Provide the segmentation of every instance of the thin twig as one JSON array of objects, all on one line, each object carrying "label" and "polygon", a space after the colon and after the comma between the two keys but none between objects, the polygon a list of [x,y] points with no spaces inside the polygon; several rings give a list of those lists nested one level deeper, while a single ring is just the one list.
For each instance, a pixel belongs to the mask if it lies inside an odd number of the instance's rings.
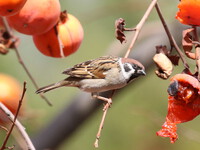
[{"label": "thin twig", "polygon": [[192,26],[192,27],[194,30],[193,29],[194,39],[195,43],[196,41],[197,47],[199,44],[199,39],[197,31],[197,27],[196,26]]},{"label": "thin twig", "polygon": [[185,68],[189,70],[189,66],[184,56],[184,55],[178,46],[174,38],[169,30],[169,29],[166,23],[159,7],[158,3],[156,3],[155,7],[159,17],[162,23],[166,33],[170,42],[170,45],[175,48],[175,49],[179,55],[183,63]]},{"label": "thin twig", "polygon": [[135,33],[130,45],[124,57],[127,58],[129,55],[136,41],[141,30],[149,15],[157,2],[157,0],[152,0],[151,4],[149,6],[144,15],[140,21],[134,29],[135,31]]},{"label": "thin twig", "polygon": [[196,63],[198,74],[198,79],[200,82],[200,48],[199,39],[197,31],[197,27],[195,26],[193,26],[194,30],[193,32],[194,34],[194,39],[196,43],[195,46],[195,55]]},{"label": "thin twig", "polygon": [[[133,37],[130,45],[124,57],[125,58],[127,58],[129,55],[135,43],[142,28],[148,17],[155,5],[157,1],[158,0],[152,0],[151,4],[149,6],[144,15],[140,21],[135,28],[131,29],[131,31],[135,31],[134,37]],[[104,107],[103,111],[104,111],[101,122],[99,128],[98,133],[97,131],[96,139],[94,144],[95,148],[98,148],[99,144],[98,146],[99,139],[101,135],[101,132],[103,128],[104,123],[107,112],[110,106],[110,105],[111,104],[107,103],[106,104]],[[110,98],[109,97],[108,100],[109,101],[109,99],[112,100],[112,98],[115,92],[115,91],[114,89]]]},{"label": "thin twig", "polygon": [[6,131],[7,133],[8,131],[9,130],[5,127],[1,125],[0,124],[0,128]]},{"label": "thin twig", "polygon": [[136,29],[134,28],[124,28],[124,31],[136,31]]},{"label": "thin twig", "polygon": [[[35,150],[35,149],[28,135],[25,130],[25,129],[17,119],[15,122],[15,125],[19,131],[22,136],[28,147],[28,150]],[[0,108],[3,112],[4,111],[5,114],[7,114],[7,116],[11,121],[12,122],[14,121],[14,117],[15,117],[5,105],[0,102]]]},{"label": "thin twig", "polygon": [[198,73],[198,79],[200,82],[200,48],[198,45],[195,50],[196,62]]},{"label": "thin twig", "polygon": [[17,127],[20,132],[26,143],[28,148],[26,149],[31,150],[35,150],[35,149],[29,137],[25,131],[23,126],[21,124],[17,119],[17,117],[19,113],[20,109],[22,105],[23,100],[26,90],[26,82],[24,82],[24,86],[21,98],[19,101],[18,107],[17,109],[15,117],[10,111],[4,104],[0,103],[0,109],[5,113],[12,123],[12,125],[8,133],[0,150],[4,150],[6,148],[6,144],[11,134],[14,127],[15,126]]},{"label": "thin twig", "polygon": [[97,131],[96,139],[94,145],[95,148],[98,148],[99,146],[99,144],[98,144],[101,134],[101,132],[103,128],[106,116],[108,110],[110,106],[109,102],[108,104],[107,102],[106,105],[104,107],[103,112],[104,110],[103,114],[100,125],[99,126],[98,133]]},{"label": "thin twig", "polygon": [[110,102],[112,102],[112,98],[114,95],[116,91],[117,90],[112,90],[111,95],[110,94],[109,98],[105,98],[107,102],[104,107],[103,110],[103,114],[100,125],[99,126],[98,133],[97,131],[96,139],[94,143],[94,147],[97,148],[98,148],[99,144],[98,144],[101,134],[101,132],[103,128],[104,124],[108,109],[110,108],[111,104]]},{"label": "thin twig", "polygon": [[10,136],[15,125],[15,122],[19,113],[22,103],[26,90],[26,83],[24,83],[24,86],[21,98],[19,101],[18,107],[13,121],[12,124],[12,125],[8,133],[7,134],[7,135],[1,148],[1,150],[5,149],[7,142]]},{"label": "thin twig", "polygon": [[[19,62],[22,66],[25,71],[32,82],[36,89],[40,89],[39,88],[35,80],[32,76],[28,69],[24,63],[21,57],[18,49],[16,45],[16,37],[15,39],[12,31],[5,17],[2,17],[3,22],[6,30],[11,38],[12,38],[13,42],[13,50],[15,51],[17,58]],[[41,93],[40,94],[41,98],[44,99],[49,106],[52,106],[51,102]]]}]

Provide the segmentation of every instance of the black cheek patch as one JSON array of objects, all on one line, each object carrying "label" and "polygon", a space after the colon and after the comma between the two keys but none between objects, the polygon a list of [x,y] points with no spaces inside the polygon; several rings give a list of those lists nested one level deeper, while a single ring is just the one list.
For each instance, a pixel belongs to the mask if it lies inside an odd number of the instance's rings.
[{"label": "black cheek patch", "polygon": [[127,72],[131,71],[131,69],[128,64],[124,64],[124,68],[125,72]]},{"label": "black cheek patch", "polygon": [[139,76],[139,74],[132,74],[128,81],[126,82],[129,83],[130,82]]}]

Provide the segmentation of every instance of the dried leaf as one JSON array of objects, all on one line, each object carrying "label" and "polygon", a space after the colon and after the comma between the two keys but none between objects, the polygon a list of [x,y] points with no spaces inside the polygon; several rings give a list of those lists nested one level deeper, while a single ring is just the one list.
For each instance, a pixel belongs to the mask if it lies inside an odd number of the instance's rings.
[{"label": "dried leaf", "polygon": [[178,64],[180,57],[177,55],[170,55],[170,49],[169,51],[165,45],[164,46],[162,45],[158,46],[156,46],[156,53],[163,53],[164,54],[169,58],[173,65],[178,65]]},{"label": "dried leaf", "polygon": [[166,55],[168,55],[169,52],[168,51],[166,45],[162,46],[164,45],[158,45],[160,46],[156,46],[156,53],[162,53]]},{"label": "dried leaf", "polygon": [[178,55],[168,55],[168,57],[171,61],[173,65],[177,66],[180,58]]},{"label": "dried leaf", "polygon": [[162,53],[160,53],[156,54],[153,58],[153,59],[158,68],[155,72],[157,76],[163,79],[167,79],[171,74],[173,69],[173,66],[170,60],[166,55]]},{"label": "dried leaf", "polygon": [[192,29],[187,29],[182,32],[183,39],[182,40],[182,45],[185,52],[187,51],[191,51],[193,47],[193,43],[191,42],[193,42],[191,32],[193,32],[194,28],[190,28]]},{"label": "dried leaf", "polygon": [[195,60],[196,58],[196,57],[195,53],[187,51],[185,51],[185,53],[187,57],[192,59]]},{"label": "dried leaf", "polygon": [[125,20],[121,18],[120,18],[116,20],[115,23],[115,35],[116,37],[121,43],[126,42],[126,37],[124,33],[125,29],[124,28],[125,24]]},{"label": "dried leaf", "polygon": [[10,48],[18,47],[20,41],[19,38],[18,38],[14,36],[11,37],[9,33],[6,31],[4,30],[6,29],[1,29],[0,32],[0,54],[3,54],[4,55],[8,53]]}]

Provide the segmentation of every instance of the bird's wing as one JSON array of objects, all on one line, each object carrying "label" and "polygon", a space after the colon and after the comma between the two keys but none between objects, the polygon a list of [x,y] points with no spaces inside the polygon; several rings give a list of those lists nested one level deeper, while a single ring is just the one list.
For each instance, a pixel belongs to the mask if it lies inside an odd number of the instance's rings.
[{"label": "bird's wing", "polygon": [[112,68],[114,67],[118,67],[118,63],[115,62],[117,62],[119,58],[117,57],[108,56],[104,56],[96,59],[87,61],[76,65],[75,66],[64,71],[63,73],[68,75],[72,77],[82,78],[87,79],[101,79],[105,78],[106,72]]}]

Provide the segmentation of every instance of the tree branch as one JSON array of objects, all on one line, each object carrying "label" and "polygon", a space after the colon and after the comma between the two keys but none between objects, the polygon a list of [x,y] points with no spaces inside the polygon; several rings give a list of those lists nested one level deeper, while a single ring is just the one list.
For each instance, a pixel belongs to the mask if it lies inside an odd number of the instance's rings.
[{"label": "tree branch", "polygon": [[[35,80],[24,63],[21,57],[18,49],[16,45],[16,37],[15,39],[12,31],[5,17],[2,17],[3,21],[6,31],[8,34],[8,35],[11,39],[13,43],[13,50],[15,51],[17,58],[19,62],[22,66],[28,76],[32,82],[36,89],[40,89],[39,88]],[[42,99],[44,99],[49,106],[52,106],[51,102],[41,93],[40,95]]]},{"label": "tree branch", "polygon": [[143,26],[152,10],[157,2],[157,0],[152,0],[151,4],[149,6],[144,15],[140,21],[134,29],[135,31],[135,33],[130,45],[124,57],[127,58],[129,55],[136,41]]},{"label": "tree branch", "polygon": [[177,52],[179,55],[183,63],[185,68],[189,70],[189,66],[184,56],[184,55],[178,46],[168,27],[164,19],[158,4],[158,2],[155,6],[157,12],[160,19],[162,23],[166,33],[169,39],[171,47],[174,47]]},{"label": "tree branch", "polygon": [[1,150],[4,150],[6,147],[7,142],[11,134],[14,127],[15,125],[21,134],[27,145],[27,149],[30,150],[35,150],[35,149],[28,135],[25,131],[23,126],[21,124],[17,119],[17,117],[19,113],[20,107],[21,109],[23,99],[26,91],[26,83],[24,83],[24,86],[21,98],[19,101],[19,103],[15,117],[10,111],[4,104],[0,102],[0,109],[6,114],[8,118],[12,123],[12,125],[8,132],[3,144],[1,148]]}]

